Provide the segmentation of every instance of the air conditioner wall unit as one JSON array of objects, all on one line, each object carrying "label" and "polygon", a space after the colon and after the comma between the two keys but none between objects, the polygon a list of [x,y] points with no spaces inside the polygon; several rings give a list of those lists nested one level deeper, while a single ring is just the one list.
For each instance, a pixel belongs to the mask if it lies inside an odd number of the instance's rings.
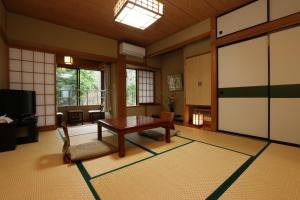
[{"label": "air conditioner wall unit", "polygon": [[124,42],[120,44],[119,53],[123,55],[127,55],[136,57],[143,58],[145,57],[145,48],[134,45],[127,43]]}]

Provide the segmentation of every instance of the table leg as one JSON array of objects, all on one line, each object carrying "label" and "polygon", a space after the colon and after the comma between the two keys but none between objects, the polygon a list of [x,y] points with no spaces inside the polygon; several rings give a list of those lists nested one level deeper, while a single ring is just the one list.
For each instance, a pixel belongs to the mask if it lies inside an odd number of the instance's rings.
[{"label": "table leg", "polygon": [[165,131],[166,134],[165,135],[165,141],[168,143],[170,143],[170,126],[166,126],[165,129],[166,133]]},{"label": "table leg", "polygon": [[102,126],[98,123],[97,122],[98,130],[98,140],[102,141]]},{"label": "table leg", "polygon": [[124,157],[125,155],[125,147],[124,134],[120,133],[118,133],[118,143],[119,157]]}]

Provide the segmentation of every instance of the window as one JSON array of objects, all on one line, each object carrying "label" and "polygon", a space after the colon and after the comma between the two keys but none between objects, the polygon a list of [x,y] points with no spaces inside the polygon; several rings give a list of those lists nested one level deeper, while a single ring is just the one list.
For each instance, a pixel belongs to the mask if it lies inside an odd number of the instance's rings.
[{"label": "window", "polygon": [[77,90],[78,86],[77,79],[77,71],[76,69],[64,68],[57,68],[57,105],[60,106],[64,106],[66,105],[73,106],[77,105]]},{"label": "window", "polygon": [[136,80],[136,70],[132,69],[126,69],[126,102],[127,106],[133,106],[137,104],[136,97],[136,87],[137,89]]},{"label": "window", "polygon": [[139,103],[154,103],[154,72],[150,71],[146,71],[140,70],[137,72],[139,73],[138,77],[139,97]]},{"label": "window", "polygon": [[103,103],[105,98],[105,93],[103,79],[103,75],[102,71],[90,70],[83,69],[65,68],[61,67],[57,69],[57,106],[66,106],[89,105],[99,105]]},{"label": "window", "polygon": [[153,103],[154,103],[154,72],[150,71],[143,70],[127,69],[126,70],[127,77],[126,82],[127,107],[128,106],[133,106],[138,104]]},{"label": "window", "polygon": [[101,91],[102,82],[101,71],[87,70],[81,69],[80,72],[80,105],[93,105],[102,104],[100,103],[104,101],[104,96],[103,91]]}]

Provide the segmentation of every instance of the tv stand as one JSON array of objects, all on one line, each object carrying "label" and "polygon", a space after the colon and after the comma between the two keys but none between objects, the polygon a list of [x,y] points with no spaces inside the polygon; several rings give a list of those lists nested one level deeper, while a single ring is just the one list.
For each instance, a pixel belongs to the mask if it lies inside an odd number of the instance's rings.
[{"label": "tv stand", "polygon": [[15,121],[11,123],[0,123],[0,152],[14,150],[16,147],[16,138],[15,133],[16,127],[16,123]]},{"label": "tv stand", "polygon": [[37,121],[37,117],[33,115],[29,116],[27,116],[18,120],[17,121],[17,126],[16,135],[18,135],[18,130],[23,129],[25,128],[27,133],[25,137],[17,137],[16,139],[17,144],[22,144],[26,143],[37,142],[38,140],[38,134]]}]

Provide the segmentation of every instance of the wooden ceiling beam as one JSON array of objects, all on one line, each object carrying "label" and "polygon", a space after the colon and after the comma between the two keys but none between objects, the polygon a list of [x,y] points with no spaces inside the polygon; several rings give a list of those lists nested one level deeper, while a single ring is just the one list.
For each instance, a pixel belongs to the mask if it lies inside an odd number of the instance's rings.
[{"label": "wooden ceiling beam", "polygon": [[204,33],[195,37],[189,39],[182,42],[166,48],[152,53],[147,55],[148,58],[151,57],[167,53],[171,51],[173,51],[177,49],[182,48],[185,46],[194,42],[208,38],[209,38],[211,33],[209,32],[205,32],[207,33]]}]

